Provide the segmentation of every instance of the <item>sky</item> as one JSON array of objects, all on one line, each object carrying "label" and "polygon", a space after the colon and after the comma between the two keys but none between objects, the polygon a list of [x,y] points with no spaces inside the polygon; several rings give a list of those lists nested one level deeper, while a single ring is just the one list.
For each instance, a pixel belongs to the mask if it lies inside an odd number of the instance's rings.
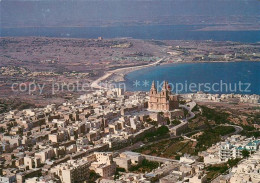
[{"label": "sky", "polygon": [[214,17],[232,16],[253,17],[260,16],[260,0],[65,0],[2,0],[0,4],[1,27],[30,26],[41,26],[70,25],[82,25],[86,26],[91,25],[96,21],[100,21],[100,24],[109,22],[146,21],[153,21],[156,19],[163,19],[164,17],[189,16],[205,16]]}]

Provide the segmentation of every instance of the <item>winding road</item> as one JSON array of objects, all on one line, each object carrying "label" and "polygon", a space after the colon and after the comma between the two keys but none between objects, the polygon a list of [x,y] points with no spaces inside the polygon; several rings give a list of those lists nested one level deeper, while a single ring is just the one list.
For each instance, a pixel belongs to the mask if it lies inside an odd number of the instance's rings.
[{"label": "winding road", "polygon": [[[189,117],[188,117],[182,121],[188,121],[188,120],[193,118],[194,116],[195,118],[195,115],[192,111],[192,110],[196,105],[197,104],[193,101],[191,102],[190,102],[185,105],[178,105],[182,108],[185,108],[188,112],[189,113]],[[190,107],[187,106],[188,104],[189,106]]]}]

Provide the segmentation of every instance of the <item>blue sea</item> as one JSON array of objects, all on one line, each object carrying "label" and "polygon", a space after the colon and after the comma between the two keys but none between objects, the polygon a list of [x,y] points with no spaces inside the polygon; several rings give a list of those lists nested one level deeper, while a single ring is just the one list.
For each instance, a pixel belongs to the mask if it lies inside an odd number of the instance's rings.
[{"label": "blue sea", "polygon": [[54,37],[81,38],[96,38],[100,36],[106,38],[130,37],[137,39],[145,39],[168,40],[205,40],[224,41],[247,42],[253,43],[260,42],[260,31],[197,31],[205,26],[201,25],[143,25],[141,26],[122,26],[100,27],[38,27],[16,28],[0,28],[0,33],[1,37],[18,36],[31,36]]},{"label": "blue sea", "polygon": [[125,82],[127,90],[132,91],[149,91],[153,80],[157,84],[159,91],[162,86],[162,82],[166,79],[169,83],[169,86],[173,92],[178,93],[193,93],[199,91],[203,91],[207,93],[220,93],[218,94],[227,93],[252,94],[256,94],[260,95],[260,62],[254,62],[247,61],[243,62],[229,62],[197,63],[180,63],[165,65],[155,66],[148,68],[141,69],[130,73],[125,76]]},{"label": "blue sea", "polygon": [[[260,86],[260,62],[234,62],[226,63],[223,62],[219,63],[187,63],[167,65],[153,67],[140,70],[130,73],[126,77],[126,83],[127,89],[132,91],[139,90],[148,91],[152,80],[160,82],[167,79],[171,84],[182,83],[184,88],[180,92],[178,87],[172,85],[172,90],[181,93],[187,93],[199,91],[202,91],[210,93],[231,93],[254,94],[260,94],[259,84]],[[103,27],[50,27],[18,28],[0,28],[0,33],[1,37],[14,36],[32,36],[55,37],[80,38],[96,38],[100,36],[107,38],[130,37],[137,39],[173,40],[205,40],[242,42],[255,43],[260,42],[260,31],[197,31],[205,26],[201,25],[145,25],[143,26],[125,26]],[[190,87],[191,83],[199,84],[200,82],[208,85],[201,86],[194,91],[194,86]],[[139,85],[133,86],[133,81],[140,81]],[[215,90],[219,86],[221,86],[220,91]],[[247,88],[247,84],[250,84],[249,88]],[[146,86],[142,85],[144,81]],[[219,84],[212,85],[217,82]]]}]

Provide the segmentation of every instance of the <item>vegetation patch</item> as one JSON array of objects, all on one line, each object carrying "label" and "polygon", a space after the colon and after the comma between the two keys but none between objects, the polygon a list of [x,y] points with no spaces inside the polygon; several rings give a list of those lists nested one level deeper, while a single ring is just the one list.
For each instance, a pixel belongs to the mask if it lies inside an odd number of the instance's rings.
[{"label": "vegetation patch", "polygon": [[194,108],[193,107],[192,112],[196,112],[199,111],[199,106],[196,104]]},{"label": "vegetation patch", "polygon": [[120,175],[120,172],[125,172],[127,171],[123,168],[117,167],[116,170],[114,177],[114,181],[115,180],[119,179]]},{"label": "vegetation patch", "polygon": [[182,155],[186,153],[190,154],[194,154],[195,150],[194,147],[196,146],[196,142],[195,142],[188,140],[183,140],[183,138],[179,138],[177,139],[165,140],[151,145],[145,146],[135,150],[135,152],[138,152],[144,154],[150,155],[167,158],[175,159]]},{"label": "vegetation patch", "polygon": [[156,131],[147,133],[142,140],[149,142],[151,142],[155,140],[161,139],[169,137],[169,130],[167,126],[162,126],[158,128],[157,127]]},{"label": "vegetation patch", "polygon": [[172,122],[171,120],[171,124],[174,126],[176,126],[182,123],[178,120],[173,120]]},{"label": "vegetation patch", "polygon": [[94,171],[92,170],[90,170],[90,174],[88,183],[95,183],[97,179],[101,177],[101,176]]},{"label": "vegetation patch", "polygon": [[241,159],[232,159],[228,160],[228,162],[222,164],[212,165],[206,168],[207,174],[207,180],[209,181],[213,179],[219,175],[225,173],[228,169],[233,167],[236,166]]},{"label": "vegetation patch", "polygon": [[159,163],[157,162],[151,161],[147,161],[149,160],[144,159],[140,165],[135,165],[130,168],[129,171],[139,173],[151,172],[152,170],[157,168],[159,167]]},{"label": "vegetation patch", "polygon": [[228,121],[229,114],[228,114],[224,112],[218,111],[214,109],[209,108],[205,106],[199,106],[201,107],[203,112],[202,111],[202,116],[205,116],[208,120],[212,120],[215,121],[216,124],[220,124],[229,123],[229,119]]},{"label": "vegetation patch", "polygon": [[222,136],[235,132],[235,128],[231,126],[219,126],[214,129],[211,128],[211,127],[207,130],[203,131],[205,132],[197,138],[196,152],[200,152],[205,150],[212,146],[214,144],[220,141],[221,141],[221,136]]},{"label": "vegetation patch", "polygon": [[254,136],[256,138],[260,137],[260,131],[251,131],[243,130],[240,134],[249,138],[250,137]]},{"label": "vegetation patch", "polygon": [[11,110],[18,109],[16,110],[21,110],[31,108],[35,108],[36,106],[29,103],[23,102],[19,101],[21,100],[15,99],[0,99],[0,114],[3,113],[9,112]]}]

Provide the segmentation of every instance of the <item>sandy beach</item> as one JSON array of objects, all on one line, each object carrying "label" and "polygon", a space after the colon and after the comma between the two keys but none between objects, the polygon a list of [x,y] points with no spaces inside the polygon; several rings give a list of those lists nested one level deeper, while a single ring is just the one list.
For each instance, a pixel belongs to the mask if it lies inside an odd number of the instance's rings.
[{"label": "sandy beach", "polygon": [[136,70],[142,69],[147,67],[156,66],[156,65],[161,63],[165,58],[162,58],[157,61],[153,63],[145,65],[139,66],[135,66],[123,68],[118,69],[111,71],[109,71],[104,75],[96,80],[92,82],[91,87],[95,89],[99,89],[106,88],[100,85],[103,81],[105,81],[106,80],[113,75],[123,75],[123,76],[128,73]]}]

